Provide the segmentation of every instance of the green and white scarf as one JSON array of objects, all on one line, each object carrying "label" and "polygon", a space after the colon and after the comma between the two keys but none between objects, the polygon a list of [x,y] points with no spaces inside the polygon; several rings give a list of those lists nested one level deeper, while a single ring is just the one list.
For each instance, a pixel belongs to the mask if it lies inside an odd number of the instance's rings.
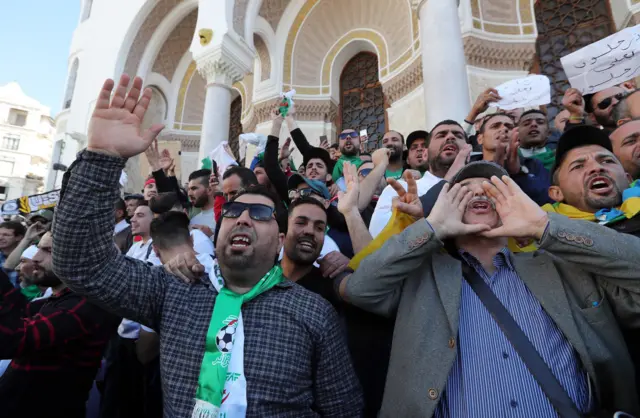
[{"label": "green and white scarf", "polygon": [[245,417],[247,405],[246,394],[246,382],[243,365],[244,353],[244,335],[241,311],[242,305],[285,280],[279,265],[274,266],[247,294],[239,295],[224,287],[224,283],[217,260],[214,258],[212,267],[209,272],[210,280],[218,292],[206,337],[205,353],[202,362],[196,395],[196,403],[193,411],[192,418],[209,418],[226,417],[230,418]]}]

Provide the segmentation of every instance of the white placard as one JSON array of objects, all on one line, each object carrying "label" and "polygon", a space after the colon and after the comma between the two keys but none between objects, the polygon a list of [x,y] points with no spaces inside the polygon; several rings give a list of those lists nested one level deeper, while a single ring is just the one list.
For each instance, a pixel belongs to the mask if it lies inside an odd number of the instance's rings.
[{"label": "white placard", "polygon": [[489,104],[504,110],[510,110],[519,108],[530,107],[545,105],[551,102],[550,87],[549,79],[545,76],[541,75],[531,75],[523,78],[511,80],[496,87],[498,93],[502,98],[500,101]]},{"label": "white placard", "polygon": [[640,25],[623,30],[561,58],[561,62],[568,79],[572,87],[577,89],[584,94],[594,93],[622,83],[640,75]]}]

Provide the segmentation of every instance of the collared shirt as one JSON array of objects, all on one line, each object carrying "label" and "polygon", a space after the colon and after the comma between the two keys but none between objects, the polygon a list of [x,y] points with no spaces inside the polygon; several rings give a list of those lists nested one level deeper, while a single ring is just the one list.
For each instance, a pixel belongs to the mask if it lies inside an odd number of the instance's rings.
[{"label": "collared shirt", "polygon": [[[392,212],[392,204],[393,198],[398,196],[397,192],[390,186],[386,186],[379,198],[374,212],[369,225],[369,231],[374,239],[383,230],[391,218]],[[416,182],[418,192],[418,196],[422,196],[423,194],[427,193],[429,189],[442,180],[429,172],[426,172],[423,177]],[[407,190],[407,183],[402,180],[397,181]]]},{"label": "collared shirt", "polygon": [[[528,369],[509,341],[466,280],[462,280],[462,286],[457,357],[450,372],[444,395],[437,408],[435,417],[558,417],[557,413]],[[526,335],[580,411],[584,413],[589,412],[590,402],[588,376],[581,366],[576,352],[556,325],[518,275],[512,263],[511,254],[505,247],[492,259],[496,269],[492,276],[488,274],[480,263],[470,253],[460,252],[463,259],[478,272]]]},{"label": "collared shirt", "polygon": [[[120,254],[110,241],[113,226],[112,203],[117,198],[119,174],[126,160],[84,150],[65,174],[53,232],[53,261],[56,271],[73,290],[86,295],[120,316],[130,318],[157,331],[160,337],[162,379],[165,416],[186,417],[192,414],[207,334],[217,294],[209,280],[189,285],[159,267],[154,267]],[[352,366],[339,319],[331,305],[320,297],[286,280],[242,306],[245,336],[245,358],[244,369],[247,379],[247,418],[258,417],[300,418],[323,416],[360,417],[362,409],[362,396]],[[95,204],[84,204],[88,198]],[[92,246],[85,245],[91,239]]]},{"label": "collared shirt", "polygon": [[1,251],[0,252],[0,270],[7,274],[9,280],[14,287],[18,288],[19,286],[19,274],[16,270],[6,269],[3,267],[6,260],[8,256],[6,255]]},{"label": "collared shirt", "polygon": [[0,358],[13,359],[9,367],[0,379],[0,403],[3,417],[29,417],[62,416],[76,417],[76,410],[83,410],[90,390],[101,361],[104,349],[117,324],[118,318],[87,301],[85,297],[66,289],[48,298],[28,303],[19,290],[12,287],[4,274],[0,273],[0,315],[2,322],[0,329]]},{"label": "collared shirt", "polygon": [[129,223],[124,219],[123,219],[115,225],[113,234],[114,236],[126,229],[128,226],[129,228]]}]

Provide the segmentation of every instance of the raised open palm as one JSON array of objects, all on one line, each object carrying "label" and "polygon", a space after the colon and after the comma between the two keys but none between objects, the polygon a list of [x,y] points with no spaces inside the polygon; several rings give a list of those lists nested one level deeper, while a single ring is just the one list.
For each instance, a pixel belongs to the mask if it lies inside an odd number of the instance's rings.
[{"label": "raised open palm", "polygon": [[160,124],[155,124],[141,133],[141,123],[148,108],[153,92],[148,88],[141,92],[143,83],[141,78],[135,77],[132,87],[127,94],[127,88],[130,78],[126,73],[121,77],[112,99],[111,95],[115,82],[110,79],[106,80],[101,90],[90,122],[88,134],[88,150],[107,154],[124,158],[128,158],[144,152],[165,126]]}]

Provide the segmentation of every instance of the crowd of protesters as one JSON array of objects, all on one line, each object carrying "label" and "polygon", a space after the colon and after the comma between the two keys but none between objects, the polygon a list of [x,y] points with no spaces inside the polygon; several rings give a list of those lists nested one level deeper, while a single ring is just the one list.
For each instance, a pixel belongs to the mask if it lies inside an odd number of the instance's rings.
[{"label": "crowd of protesters", "polygon": [[[495,88],[482,92],[464,121],[442,120],[429,131],[386,131],[377,150],[367,155],[359,126],[339,132],[337,143],[313,145],[297,125],[294,104],[284,117],[274,104],[271,132],[263,152],[250,164],[241,161],[222,172],[214,162],[189,174],[185,185],[177,179],[174,157],[155,141],[163,126],[140,127],[152,95],[139,79],[123,75],[118,83],[108,79],[100,91],[88,132],[88,144],[65,174],[57,208],[35,213],[23,222],[11,220],[0,224],[0,414],[5,418],[155,417],[560,417],[613,416],[617,411],[640,417],[640,182],[640,95],[632,82],[587,95],[568,88],[552,125],[544,107],[503,111],[491,105],[501,99]],[[118,181],[127,159],[143,153],[152,171],[139,194],[122,196]],[[303,155],[297,169],[291,158],[291,142]],[[285,126],[290,138],[279,138]]]}]

